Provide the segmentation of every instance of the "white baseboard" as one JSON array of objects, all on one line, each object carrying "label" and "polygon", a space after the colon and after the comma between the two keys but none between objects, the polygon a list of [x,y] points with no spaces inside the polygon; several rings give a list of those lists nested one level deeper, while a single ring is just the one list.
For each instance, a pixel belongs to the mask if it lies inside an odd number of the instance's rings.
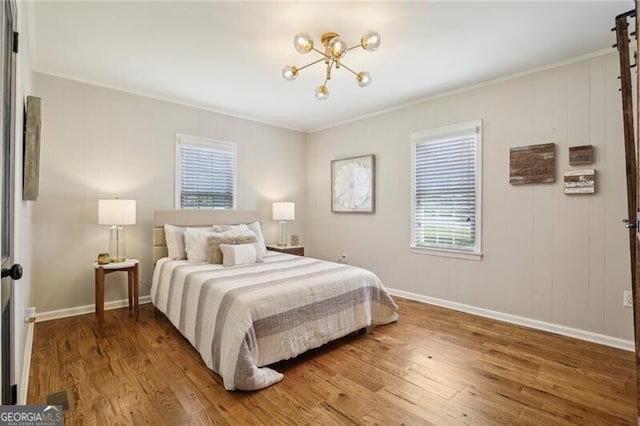
[{"label": "white baseboard", "polygon": [[[95,304],[88,305],[70,308],[38,313],[36,317],[36,322],[39,322],[81,315],[95,312]],[[128,299],[124,299],[105,303],[105,310],[108,310],[120,308],[128,306]],[[139,297],[139,304],[145,304],[151,302],[149,295]]]},{"label": "white baseboard", "polygon": [[[635,351],[635,345],[633,341],[627,340],[547,322],[472,306],[460,303],[390,288],[389,292],[393,295],[417,301],[447,308],[497,320],[537,329],[617,348],[629,351]],[[95,312],[95,304],[46,312],[37,314],[37,322],[45,321],[91,313]],[[104,305],[106,310],[114,309],[128,306],[128,299],[108,302]],[[31,349],[31,343],[33,331],[33,323],[29,328],[27,339],[28,353],[28,360],[30,363]],[[139,299],[140,304],[150,303],[150,296],[144,296]],[[26,376],[28,381],[28,362],[25,358]]]},{"label": "white baseboard", "polygon": [[33,322],[27,324],[27,333],[25,341],[25,345],[22,374],[18,390],[17,405],[27,405],[27,399],[29,381],[30,366],[32,351],[34,324]]},{"label": "white baseboard", "polygon": [[533,319],[486,309],[451,301],[430,297],[395,289],[387,289],[391,294],[397,296],[420,302],[426,303],[489,318],[558,334],[625,350],[630,351],[635,351],[635,345],[633,341],[626,340],[605,335],[538,320]]}]

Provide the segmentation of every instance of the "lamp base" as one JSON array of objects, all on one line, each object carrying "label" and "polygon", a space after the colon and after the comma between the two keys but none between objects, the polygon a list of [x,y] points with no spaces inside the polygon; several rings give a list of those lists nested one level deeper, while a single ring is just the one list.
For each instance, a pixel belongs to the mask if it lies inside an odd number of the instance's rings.
[{"label": "lamp base", "polygon": [[283,247],[287,246],[287,221],[283,221],[285,220],[279,222],[279,240],[276,246]]},{"label": "lamp base", "polygon": [[123,262],[126,260],[125,249],[125,242],[124,227],[115,225],[110,228],[110,246],[111,262],[114,263]]}]

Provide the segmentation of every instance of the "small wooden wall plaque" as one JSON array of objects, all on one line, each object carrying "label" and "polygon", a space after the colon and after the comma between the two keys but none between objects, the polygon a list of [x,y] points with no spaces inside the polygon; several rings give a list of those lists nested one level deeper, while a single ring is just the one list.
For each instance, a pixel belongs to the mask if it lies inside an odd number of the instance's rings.
[{"label": "small wooden wall plaque", "polygon": [[564,172],[564,190],[565,194],[591,194],[595,193],[595,169],[582,169],[578,170],[569,170]]},{"label": "small wooden wall plaque", "polygon": [[553,183],[555,180],[555,143],[542,144],[510,148],[510,184]]},{"label": "small wooden wall plaque", "polygon": [[592,164],[593,160],[593,145],[585,145],[583,146],[577,146],[569,148],[569,165],[579,165]]}]

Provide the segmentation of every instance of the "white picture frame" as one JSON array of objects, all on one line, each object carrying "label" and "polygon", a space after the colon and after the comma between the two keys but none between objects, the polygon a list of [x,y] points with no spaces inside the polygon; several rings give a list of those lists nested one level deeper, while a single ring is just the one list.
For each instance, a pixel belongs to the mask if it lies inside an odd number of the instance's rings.
[{"label": "white picture frame", "polygon": [[347,158],[332,160],[331,165],[331,211],[337,213],[375,213],[375,155],[371,154]]}]

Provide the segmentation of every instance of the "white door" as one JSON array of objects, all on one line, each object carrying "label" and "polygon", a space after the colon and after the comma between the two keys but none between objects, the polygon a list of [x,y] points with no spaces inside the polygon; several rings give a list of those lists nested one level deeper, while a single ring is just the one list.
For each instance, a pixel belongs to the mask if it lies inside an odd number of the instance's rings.
[{"label": "white door", "polygon": [[15,176],[13,163],[15,144],[14,124],[15,120],[15,58],[14,47],[16,18],[15,13],[15,4],[9,0],[3,0],[0,9],[0,27],[1,31],[0,60],[1,79],[0,84],[0,166],[0,244],[1,266],[0,295],[0,363],[1,401],[3,405],[16,404],[16,393],[13,351],[14,341],[12,320],[13,316],[13,306],[12,302],[14,280],[19,279],[22,275],[22,267],[13,264],[13,228],[14,224],[13,213],[13,192]]}]

